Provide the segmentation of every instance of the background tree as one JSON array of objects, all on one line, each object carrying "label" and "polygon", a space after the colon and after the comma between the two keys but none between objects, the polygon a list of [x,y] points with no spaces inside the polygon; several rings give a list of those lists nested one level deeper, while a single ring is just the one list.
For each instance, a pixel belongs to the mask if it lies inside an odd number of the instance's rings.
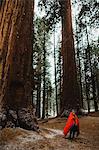
[{"label": "background tree", "polygon": [[78,103],[80,106],[80,101],[79,90],[77,80],[77,75],[76,68],[75,55],[74,44],[73,33],[72,26],[71,9],[71,1],[69,0],[67,1],[60,1],[61,5],[62,15],[62,48],[63,64],[63,99],[62,110],[65,106],[66,109],[73,108],[77,107]]},{"label": "background tree", "polygon": [[[50,106],[46,106],[49,104],[47,100],[49,99],[49,93],[48,95],[49,88],[49,82],[51,83],[50,79],[50,75],[49,70],[50,67],[48,57],[49,59],[50,51],[50,33],[46,32],[48,31],[46,23],[46,19],[44,22],[44,17],[36,17],[35,24],[34,33],[35,41],[34,45],[33,62],[33,66],[35,74],[34,77],[36,81],[35,82],[34,95],[32,96],[35,96],[35,103],[37,107],[37,111],[36,113],[38,117],[42,117],[45,118],[48,110],[46,109]],[[44,111],[43,113],[41,112]],[[51,85],[50,83],[50,87]],[[41,80],[38,80],[39,79]]]},{"label": "background tree", "polygon": [[[75,38],[77,42],[77,44],[75,44],[77,49],[77,60],[79,61],[80,58],[80,61],[81,67],[79,71],[81,72],[80,77],[82,85],[82,89],[83,103],[84,105],[82,106],[86,107],[85,103],[87,98],[88,108],[90,112],[90,106],[91,108],[93,107],[92,105],[93,101],[95,104],[97,100],[93,100],[96,98],[92,98],[93,96],[95,97],[94,87],[95,81],[93,81],[93,75],[94,77],[93,69],[92,69],[94,64],[94,58],[96,54],[94,55],[92,51],[93,51],[94,47],[94,44],[98,45],[97,44],[97,40],[95,35],[93,31],[96,30],[97,30],[98,24],[97,20],[94,18],[97,18],[98,8],[98,4],[96,0],[92,1],[85,1],[87,0],[81,1],[76,0],[73,6],[78,8],[76,9],[80,11],[76,11],[75,9],[75,19],[76,29]],[[80,63],[78,62],[77,62],[78,65]],[[95,59],[96,61],[97,59],[97,58]],[[94,40],[93,38],[94,36]]]},{"label": "background tree", "polygon": [[[70,1],[67,2],[63,0],[61,1],[55,1],[53,2],[49,1],[45,0],[47,1],[40,1],[41,3],[39,4],[43,5],[42,4],[46,6],[47,5],[49,5],[50,9],[53,9],[54,7],[54,11],[53,12],[52,10],[50,14],[48,10],[48,6],[47,9],[47,19],[49,23],[49,25],[55,25],[53,24],[59,21],[61,14],[62,20],[62,34],[63,32],[62,38],[63,36],[62,43],[63,47],[62,45],[63,64],[63,99],[63,103],[62,107],[65,106],[66,106],[68,110],[68,106],[69,108],[68,104],[71,105],[74,98],[74,96],[76,100],[74,100],[75,103],[73,107],[75,107],[77,103],[76,104],[77,100],[79,103],[79,96],[77,96],[79,92],[77,84],[76,66],[75,65],[75,56],[73,40],[72,26],[71,9],[70,4],[71,6]],[[54,22],[53,16],[55,19],[56,17],[56,22]],[[69,70],[73,70],[73,72],[69,72]],[[68,9],[70,11],[67,11],[67,7]],[[70,35],[68,39],[68,34]],[[54,16],[54,12],[55,10],[55,14]],[[67,25],[65,24],[67,21]],[[72,45],[71,47],[68,45]],[[68,50],[67,52],[65,51]],[[70,56],[71,58],[68,57]],[[72,83],[74,84],[69,84]],[[73,93],[73,96],[71,96],[72,95]],[[66,97],[64,96],[67,95]],[[69,17],[70,15],[70,19]],[[68,44],[67,42],[68,40]],[[65,57],[64,55],[65,53]],[[69,81],[70,79],[70,83]],[[67,82],[68,80],[68,84]],[[66,84],[66,88],[65,86]],[[70,99],[70,95],[71,97]],[[70,68],[72,69],[69,69]]]},{"label": "background tree", "polygon": [[[91,1],[85,1],[87,0],[81,1],[76,0],[72,2],[78,9],[78,10],[75,16],[76,24],[76,32],[75,37],[77,41],[77,45],[74,45],[73,39],[73,35],[71,35],[72,42],[71,47],[74,47],[78,49],[75,52],[74,48],[70,51],[71,48],[67,46],[70,41],[70,36],[65,37],[65,35],[68,35],[69,31],[73,34],[72,29],[72,24],[71,20],[72,20],[71,14],[71,10],[69,6],[72,3],[68,0],[67,5],[65,0],[58,0],[52,1],[44,0],[40,0],[39,4],[41,8],[46,7],[46,22],[48,22],[48,28],[52,30],[57,22],[59,22],[61,15],[62,29],[62,48],[66,53],[65,57],[62,49],[63,58],[63,80],[62,78],[63,84],[63,93],[65,93],[66,89],[64,91],[64,83],[66,84],[64,75],[66,74],[66,77],[71,78],[73,81],[67,82],[70,83],[66,85],[69,91],[67,95],[69,95],[72,97],[70,93],[72,93],[77,96],[75,96],[76,101],[73,107],[76,107],[76,105],[80,105],[80,107],[85,107],[86,105],[86,98],[89,106],[87,107],[90,107],[90,100],[92,99],[91,95],[93,92],[94,98],[96,94],[93,91],[94,83],[92,79],[92,69],[93,61],[91,53],[92,49],[90,46],[90,38],[89,31],[95,27],[96,29],[98,26],[98,22],[96,18],[97,18],[98,14],[98,4],[97,0]],[[69,103],[71,103],[71,99],[67,102],[66,103],[64,99],[62,102],[61,100],[61,107],[63,107],[65,102],[66,104],[67,110],[68,108],[73,106]],[[72,74],[70,70],[70,68],[72,68],[71,70],[75,70],[73,74],[74,76],[70,75]],[[67,64],[72,67],[68,67],[66,71],[66,63]],[[71,82],[74,84],[71,86],[69,87],[69,86]],[[65,20],[67,23],[67,25],[65,25]],[[72,55],[71,59],[68,57]],[[64,96],[61,95],[62,100]],[[72,90],[69,90],[69,88],[71,87]],[[67,11],[67,8],[69,8],[69,11]],[[77,64],[77,69],[76,66],[76,62]],[[75,89],[77,90],[75,92],[74,88]],[[64,49],[64,45],[66,45]],[[66,49],[67,47],[68,51]],[[76,56],[76,61],[75,59]],[[91,77],[90,75],[91,72]],[[65,108],[60,108],[63,109]]]}]

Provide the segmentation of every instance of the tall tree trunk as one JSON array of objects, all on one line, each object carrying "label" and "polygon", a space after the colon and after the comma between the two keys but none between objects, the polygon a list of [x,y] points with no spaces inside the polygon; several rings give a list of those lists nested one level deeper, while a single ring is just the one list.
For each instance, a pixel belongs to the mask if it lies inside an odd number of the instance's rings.
[{"label": "tall tree trunk", "polygon": [[[57,73],[56,60],[56,48],[55,43],[56,45],[56,41],[55,37],[56,39],[55,35],[55,31],[56,33],[55,28],[55,21],[56,23],[55,14],[55,7],[54,8],[54,32],[53,30],[54,34],[53,37],[54,35],[54,67],[55,81],[55,93],[56,107],[56,113],[58,116],[58,103],[57,90]],[[54,7],[56,2],[56,1],[57,0],[54,0]]]},{"label": "tall tree trunk", "polygon": [[49,89],[48,91],[49,87],[48,83],[47,82],[46,89],[46,104],[45,105],[46,117],[48,120],[48,107],[49,95]]},{"label": "tall tree trunk", "polygon": [[77,54],[78,66],[78,70],[79,84],[80,95],[81,97],[80,96],[81,102],[81,106],[83,109],[83,92],[82,83],[82,79],[81,66],[80,52],[79,43],[79,39],[78,32],[80,31],[77,31],[77,25],[78,23],[75,17],[76,27],[76,34],[77,48],[76,47]]},{"label": "tall tree trunk", "polygon": [[42,119],[46,118],[45,117],[45,105],[46,97],[45,99],[46,95],[46,89],[45,91],[46,86],[45,82],[46,82],[45,78],[46,74],[46,65],[45,67],[46,63],[46,53],[45,40],[46,40],[45,33],[45,17],[44,20],[44,38],[43,49],[44,53],[43,60],[44,65],[43,66],[44,70],[43,71],[43,102],[42,115]]},{"label": "tall tree trunk", "polygon": [[[41,74],[39,74],[38,77],[37,92],[37,101],[36,110],[37,108],[36,113],[38,118],[40,118],[41,114],[41,110],[40,112],[41,108],[41,104],[40,106],[41,98]],[[41,72],[41,67],[40,70]]]},{"label": "tall tree trunk", "polygon": [[58,96],[58,112],[60,115],[61,111],[60,113],[61,105],[62,97],[61,99],[62,89],[62,60],[61,55],[61,51],[60,47],[58,53],[58,57],[57,70],[58,76],[57,80],[58,84],[57,83],[58,88],[57,86]]},{"label": "tall tree trunk", "polygon": [[61,0],[62,10],[62,47],[63,63],[63,99],[62,108],[68,109],[69,108],[73,108],[77,107],[78,103],[80,106],[80,101],[79,90],[77,80],[77,75],[76,68],[75,55],[74,44],[73,35],[72,26],[71,9],[71,1],[69,0],[63,0],[62,2]]},{"label": "tall tree trunk", "polygon": [[[94,105],[95,111],[98,111],[98,96],[97,98],[98,94],[97,83],[97,73],[96,75],[97,66],[97,64],[98,66],[97,61],[94,60],[93,66],[92,77],[92,83],[93,91],[93,95]],[[97,59],[97,58],[96,57],[96,59]]]},{"label": "tall tree trunk", "polygon": [[87,63],[85,61],[85,88],[86,98],[88,110],[88,113],[90,113],[90,105],[89,92],[89,88],[90,90],[87,77]]},{"label": "tall tree trunk", "polygon": [[[0,66],[2,63],[1,79],[2,81],[0,95],[0,110],[1,114],[0,117],[1,123],[0,121],[0,126],[4,127],[7,126],[14,126],[18,125],[21,127],[28,129],[34,129],[35,127],[33,110],[32,105],[32,97],[31,93],[32,89],[31,81],[32,73],[32,62],[31,58],[32,54],[32,43],[33,20],[34,0],[14,0],[16,1],[9,0],[5,0],[7,1],[3,1],[1,8],[0,15],[0,23],[1,21],[0,28]],[[5,115],[5,119],[3,119],[4,117]]]},{"label": "tall tree trunk", "polygon": [[[89,62],[89,67],[91,75],[91,79],[92,89],[93,98],[95,110],[96,112],[98,109],[98,107],[96,97],[96,92],[95,81],[94,77],[95,73],[92,72],[95,70],[92,70],[92,66],[91,57],[91,48],[89,44],[89,40],[88,35],[87,26],[86,24],[86,29],[87,41],[88,47],[87,54],[88,52],[87,56],[88,55],[87,59],[89,59],[85,61]],[[94,65],[93,64],[93,66],[94,66]],[[95,69],[95,68],[94,67],[94,69]]]},{"label": "tall tree trunk", "polygon": [[98,111],[98,107],[96,94],[96,89],[95,78],[95,74],[92,74],[92,81],[93,93],[94,106],[95,111]]},{"label": "tall tree trunk", "polygon": [[56,61],[56,54],[55,41],[56,43],[55,38],[55,24],[54,26],[54,65],[55,79],[55,93],[56,107],[56,113],[58,116],[58,104],[57,91],[57,74]]},{"label": "tall tree trunk", "polygon": [[96,81],[97,93],[97,99],[99,103],[99,69],[97,69],[96,74]]}]

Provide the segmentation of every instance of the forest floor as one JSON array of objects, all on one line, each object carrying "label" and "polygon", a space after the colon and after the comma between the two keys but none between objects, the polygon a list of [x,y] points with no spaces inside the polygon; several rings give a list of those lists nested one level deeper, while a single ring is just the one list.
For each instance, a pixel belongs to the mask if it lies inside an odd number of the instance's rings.
[{"label": "forest floor", "polygon": [[4,129],[0,131],[0,150],[99,150],[99,112],[95,113],[91,113],[90,115],[86,116],[80,118],[80,133],[79,137],[78,137],[71,141],[71,140],[63,138],[63,129],[65,125],[66,121],[66,118],[59,118],[49,119],[48,122],[47,122],[43,120],[39,121],[40,132],[38,133],[33,131],[29,131],[19,128],[12,129],[10,128]]}]

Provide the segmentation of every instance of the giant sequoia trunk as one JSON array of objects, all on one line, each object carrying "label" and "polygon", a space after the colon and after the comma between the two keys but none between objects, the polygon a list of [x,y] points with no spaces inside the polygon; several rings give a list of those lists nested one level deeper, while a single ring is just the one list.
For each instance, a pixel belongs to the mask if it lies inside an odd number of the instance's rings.
[{"label": "giant sequoia trunk", "polygon": [[62,48],[63,64],[63,100],[61,106],[63,109],[65,106],[65,109],[74,108],[78,107],[79,101],[80,103],[79,95],[79,91],[77,81],[76,65],[75,58],[74,42],[73,37],[72,25],[71,10],[71,4],[70,0],[60,0],[60,1],[62,8],[62,32]]},{"label": "giant sequoia trunk", "polygon": [[0,125],[1,127],[10,126],[19,126],[28,129],[35,129],[36,126],[33,112],[32,101],[32,97],[31,93],[32,89],[31,81],[32,73],[32,42],[33,16],[33,12],[34,0],[5,0],[1,2],[0,11],[0,62]]}]

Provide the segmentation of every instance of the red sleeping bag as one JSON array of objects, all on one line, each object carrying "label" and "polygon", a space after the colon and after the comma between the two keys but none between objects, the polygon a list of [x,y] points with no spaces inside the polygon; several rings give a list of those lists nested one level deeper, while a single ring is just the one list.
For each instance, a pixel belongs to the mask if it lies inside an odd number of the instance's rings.
[{"label": "red sleeping bag", "polygon": [[79,128],[79,120],[77,116],[77,115],[72,112],[71,112],[67,120],[66,124],[64,128],[64,131],[63,132],[65,136],[66,136],[69,131],[71,127],[75,122],[76,126],[77,124]]}]

